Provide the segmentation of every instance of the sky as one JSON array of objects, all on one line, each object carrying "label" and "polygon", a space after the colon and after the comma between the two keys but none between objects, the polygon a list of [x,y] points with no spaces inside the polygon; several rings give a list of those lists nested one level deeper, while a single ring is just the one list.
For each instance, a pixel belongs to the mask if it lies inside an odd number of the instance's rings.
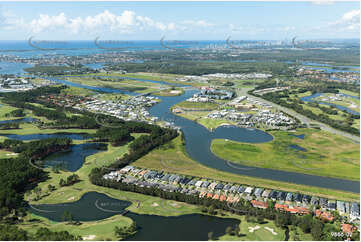
[{"label": "sky", "polygon": [[0,40],[25,40],[32,36],[37,39],[52,40],[92,40],[96,38],[120,40],[158,40],[163,37],[170,40],[223,40],[231,36],[232,39],[253,40],[286,40],[298,35],[298,39],[333,39],[360,38],[360,2],[346,2],[316,1],[314,2],[0,2]]}]

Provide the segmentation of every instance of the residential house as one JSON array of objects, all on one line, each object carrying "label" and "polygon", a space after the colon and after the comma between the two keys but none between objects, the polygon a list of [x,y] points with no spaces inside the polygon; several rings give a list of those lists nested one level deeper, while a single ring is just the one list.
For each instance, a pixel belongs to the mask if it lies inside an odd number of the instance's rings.
[{"label": "residential house", "polygon": [[251,203],[253,207],[265,209],[268,207],[268,203],[266,202],[259,201],[255,200],[251,200]]}]

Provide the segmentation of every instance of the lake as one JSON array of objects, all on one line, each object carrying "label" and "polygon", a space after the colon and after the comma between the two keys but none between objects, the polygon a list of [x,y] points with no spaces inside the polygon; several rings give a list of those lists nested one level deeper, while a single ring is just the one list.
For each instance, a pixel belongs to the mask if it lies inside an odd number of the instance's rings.
[{"label": "lake", "polygon": [[95,154],[99,152],[103,152],[107,148],[107,144],[101,143],[85,143],[83,144],[78,144],[72,145],[71,150],[62,152],[57,152],[49,156],[44,159],[45,166],[49,166],[64,165],[68,171],[74,172],[81,168],[87,156]]},{"label": "lake", "polygon": [[104,194],[96,192],[87,192],[77,201],[68,203],[33,205],[29,206],[29,211],[37,215],[48,218],[53,221],[61,222],[63,213],[67,211],[71,213],[73,217],[73,221],[96,221],[108,218],[118,214],[123,214],[135,221],[138,227],[138,232],[127,240],[136,241],[183,241],[204,241],[208,240],[208,233],[213,232],[215,237],[219,237],[225,234],[225,231],[228,226],[234,227],[239,225],[240,221],[236,219],[226,218],[221,218],[213,216],[198,214],[190,214],[170,217],[154,215],[140,214],[132,212],[124,212],[131,204],[131,202],[112,198]]}]

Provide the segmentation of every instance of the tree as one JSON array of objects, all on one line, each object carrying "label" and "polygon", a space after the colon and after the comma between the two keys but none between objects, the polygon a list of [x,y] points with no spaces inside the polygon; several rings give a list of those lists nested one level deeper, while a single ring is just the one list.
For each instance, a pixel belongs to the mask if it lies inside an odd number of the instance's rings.
[{"label": "tree", "polygon": [[42,189],[40,187],[36,187],[35,189],[34,187],[34,192],[36,195],[36,200],[39,200],[40,198],[41,192],[42,194]]},{"label": "tree", "polygon": [[67,221],[71,223],[73,221],[73,217],[71,213],[68,211],[64,211],[64,212],[61,218],[63,222]]},{"label": "tree", "polygon": [[302,230],[305,233],[309,233],[311,232],[312,224],[313,226],[312,216],[310,215],[305,215],[307,216],[303,216],[300,221],[299,226]]},{"label": "tree", "polygon": [[30,240],[26,231],[18,228],[17,226],[9,225],[0,225],[0,240],[5,241],[21,241]]},{"label": "tree", "polygon": [[261,224],[264,223],[264,218],[263,214],[259,214],[257,217],[257,223]]},{"label": "tree", "polygon": [[232,234],[233,231],[231,226],[227,226],[229,227],[226,227],[225,233],[229,235],[233,235]]},{"label": "tree", "polygon": [[214,233],[212,231],[208,233],[208,240],[213,240],[213,237]]},{"label": "tree", "polygon": [[322,222],[317,219],[313,219],[312,223],[311,232],[312,236],[314,240],[321,240],[322,236],[323,228],[324,226]]},{"label": "tree", "polygon": [[48,188],[49,192],[55,191],[56,189],[56,187],[50,184],[49,183]]},{"label": "tree", "polygon": [[59,182],[59,184],[61,187],[66,186],[66,182],[62,177]]},{"label": "tree", "polygon": [[235,235],[239,237],[240,235],[240,230],[239,226],[236,225],[234,229],[234,231]]}]

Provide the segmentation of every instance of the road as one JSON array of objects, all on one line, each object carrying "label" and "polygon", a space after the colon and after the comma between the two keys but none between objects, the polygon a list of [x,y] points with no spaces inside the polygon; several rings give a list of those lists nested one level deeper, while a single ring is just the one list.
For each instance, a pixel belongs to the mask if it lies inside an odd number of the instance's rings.
[{"label": "road", "polygon": [[357,143],[361,142],[360,141],[360,137],[333,128],[325,124],[311,119],[294,111],[294,110],[284,107],[274,103],[258,97],[248,94],[247,92],[254,88],[241,88],[240,90],[239,88],[237,94],[240,96],[245,96],[250,97],[258,101],[260,101],[273,106],[286,113],[300,120],[300,121],[308,126],[312,123],[313,124],[317,124],[323,130],[331,133],[334,134],[342,136],[352,140]]}]

